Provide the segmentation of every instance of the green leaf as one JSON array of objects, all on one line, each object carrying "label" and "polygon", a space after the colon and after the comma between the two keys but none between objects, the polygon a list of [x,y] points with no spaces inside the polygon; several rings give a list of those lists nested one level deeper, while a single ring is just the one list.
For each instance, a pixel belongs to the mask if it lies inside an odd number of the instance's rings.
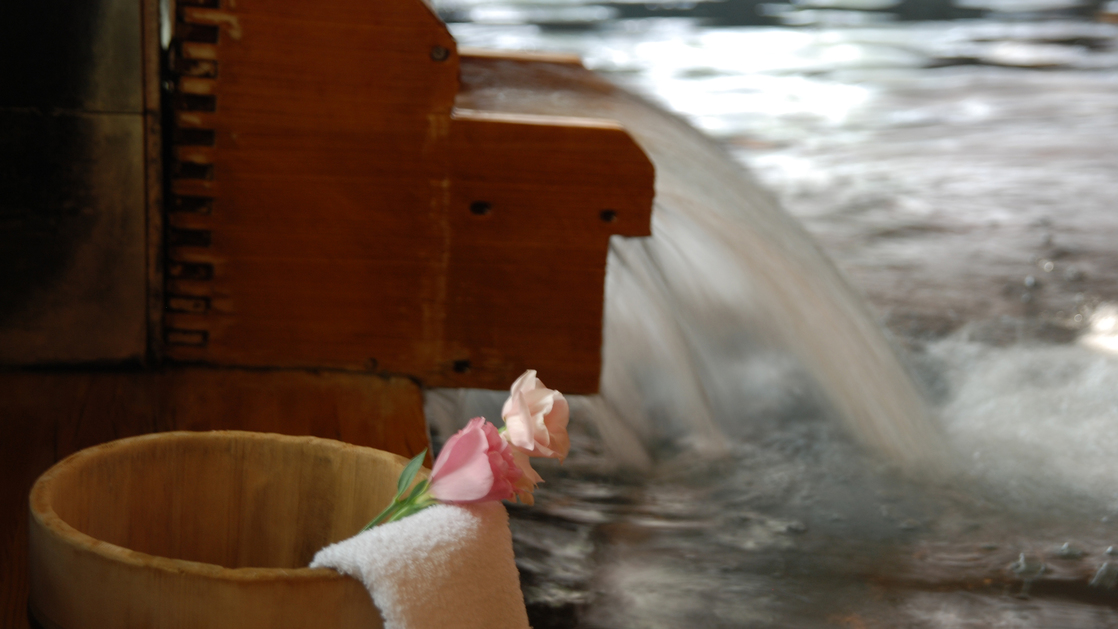
[{"label": "green leaf", "polygon": [[411,503],[419,497],[426,489],[430,482],[426,479],[423,479],[416,484],[405,500],[405,502]]},{"label": "green leaf", "polygon": [[423,451],[410,460],[401,473],[398,482],[397,498],[403,494],[406,489],[410,486],[421,466],[427,451],[425,447]]}]

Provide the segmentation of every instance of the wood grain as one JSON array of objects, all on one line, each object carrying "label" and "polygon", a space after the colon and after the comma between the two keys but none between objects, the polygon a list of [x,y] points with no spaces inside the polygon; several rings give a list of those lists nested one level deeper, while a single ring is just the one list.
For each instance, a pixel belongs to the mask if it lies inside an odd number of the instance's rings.
[{"label": "wood grain", "polygon": [[392,498],[404,458],[384,452],[316,438],[240,432],[170,432],[116,441],[79,452],[63,461],[39,478],[31,493],[30,557],[31,607],[36,617],[58,627],[310,627],[331,626],[380,627],[382,621],[361,583],[331,570],[305,568],[319,548],[353,535]]},{"label": "wood grain", "polygon": [[[213,98],[212,112],[200,106],[178,111],[179,128],[213,131],[212,147],[179,146],[180,160],[213,166],[210,178],[179,177],[174,183],[178,195],[211,199],[210,212],[170,212],[171,228],[206,232],[208,244],[170,244],[170,260],[212,268],[210,280],[169,277],[168,294],[208,299],[204,310],[168,312],[169,329],[204,332],[204,340],[168,345],[171,358],[256,366],[331,366],[421,375],[411,366],[432,359],[428,339],[438,335],[438,277],[445,207],[432,201],[433,189],[445,175],[446,131],[457,85],[457,60],[451,35],[423,2],[334,2],[325,8],[291,0],[264,2],[249,1],[216,10],[185,9],[179,28],[180,38],[190,37],[186,27],[201,24],[220,28],[216,43],[183,42],[182,55],[185,60],[214,59],[217,65],[214,78],[180,78],[179,92]],[[436,47],[446,53],[442,59],[431,58]]]},{"label": "wood grain", "polygon": [[[247,366],[322,367],[411,375],[430,385],[504,388],[523,370],[536,367],[551,385],[572,393],[597,391],[605,258],[610,234],[647,235],[653,179],[651,163],[620,127],[607,121],[555,118],[522,119],[454,111],[460,57],[446,28],[422,2],[336,2],[312,9],[294,0],[248,1],[216,9],[184,8],[179,23],[175,204],[168,216],[167,353],[172,359]],[[501,205],[490,217],[470,209],[479,202]]]},{"label": "wood grain", "polygon": [[450,256],[447,267],[446,348],[454,363],[470,365],[467,373],[449,370],[427,375],[426,382],[435,386],[476,386],[503,389],[529,365],[550,383],[569,391],[596,391],[599,378],[606,257],[611,236],[648,236],[654,178],[653,168],[629,134],[616,122],[596,119],[502,114],[460,109],[455,112],[451,129]]}]

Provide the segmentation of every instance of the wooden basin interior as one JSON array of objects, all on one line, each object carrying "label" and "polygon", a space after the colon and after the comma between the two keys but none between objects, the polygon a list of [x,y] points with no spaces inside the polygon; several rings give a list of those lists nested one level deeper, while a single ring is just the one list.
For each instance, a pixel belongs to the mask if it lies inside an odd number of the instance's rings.
[{"label": "wooden basin interior", "polygon": [[208,563],[225,567],[298,568],[307,566],[317,549],[353,535],[392,499],[399,471],[406,461],[397,455],[321,439],[235,432],[157,434],[110,443],[78,453],[45,474],[32,493],[32,510],[39,518],[52,512],[68,525],[96,540],[159,557]]}]

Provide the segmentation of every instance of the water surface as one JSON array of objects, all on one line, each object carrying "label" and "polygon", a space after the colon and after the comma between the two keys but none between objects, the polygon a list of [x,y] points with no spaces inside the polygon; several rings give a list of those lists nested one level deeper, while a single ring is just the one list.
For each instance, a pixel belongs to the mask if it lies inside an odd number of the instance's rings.
[{"label": "water surface", "polygon": [[[606,77],[682,116],[722,144],[809,232],[867,303],[866,311],[890,332],[927,403],[936,435],[915,438],[946,457],[946,471],[935,475],[875,447],[821,378],[810,355],[841,365],[841,344],[802,349],[788,329],[819,339],[811,292],[778,326],[771,299],[754,300],[719,260],[751,236],[704,240],[672,202],[658,201],[658,244],[615,243],[607,305],[606,372],[639,373],[640,414],[598,398],[574,399],[572,456],[564,466],[541,465],[546,480],[534,508],[512,508],[517,554],[534,627],[1118,627],[1110,545],[1118,545],[1118,311],[1115,201],[1118,197],[1118,30],[1068,15],[1075,6],[1037,7],[1006,3],[969,21],[910,22],[878,12],[815,14],[814,27],[724,26],[678,7],[678,17],[626,19],[622,13],[568,15],[562,28],[525,23],[513,9],[584,5],[474,3],[478,20],[451,25],[461,45],[577,52]],[[435,391],[427,399],[436,439],[473,415],[499,416],[500,395],[471,391]],[[713,263],[720,297],[696,309],[693,283],[662,268],[672,253],[690,265]],[[664,343],[663,324],[681,320],[703,330]],[[630,340],[610,350],[610,340],[635,329],[655,351]],[[837,281],[786,270],[789,285]],[[1037,22],[1035,11],[1056,10]]]}]

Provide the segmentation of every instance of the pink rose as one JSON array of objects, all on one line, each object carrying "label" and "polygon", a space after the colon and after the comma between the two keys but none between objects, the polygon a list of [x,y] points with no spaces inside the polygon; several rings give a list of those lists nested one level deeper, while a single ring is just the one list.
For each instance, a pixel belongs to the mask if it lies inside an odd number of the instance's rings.
[{"label": "pink rose", "polygon": [[434,464],[430,477],[427,492],[434,498],[442,502],[457,503],[467,503],[511,499],[517,490],[517,485],[524,473],[514,460],[512,448],[500,435],[495,427],[478,416],[447,441]]},{"label": "pink rose", "polygon": [[528,370],[513,383],[508,400],[503,404],[502,417],[506,425],[505,438],[514,446],[530,456],[565,459],[569,451],[570,443],[567,428],[569,417],[569,406],[561,393],[547,388],[537,379],[535,370]]}]

